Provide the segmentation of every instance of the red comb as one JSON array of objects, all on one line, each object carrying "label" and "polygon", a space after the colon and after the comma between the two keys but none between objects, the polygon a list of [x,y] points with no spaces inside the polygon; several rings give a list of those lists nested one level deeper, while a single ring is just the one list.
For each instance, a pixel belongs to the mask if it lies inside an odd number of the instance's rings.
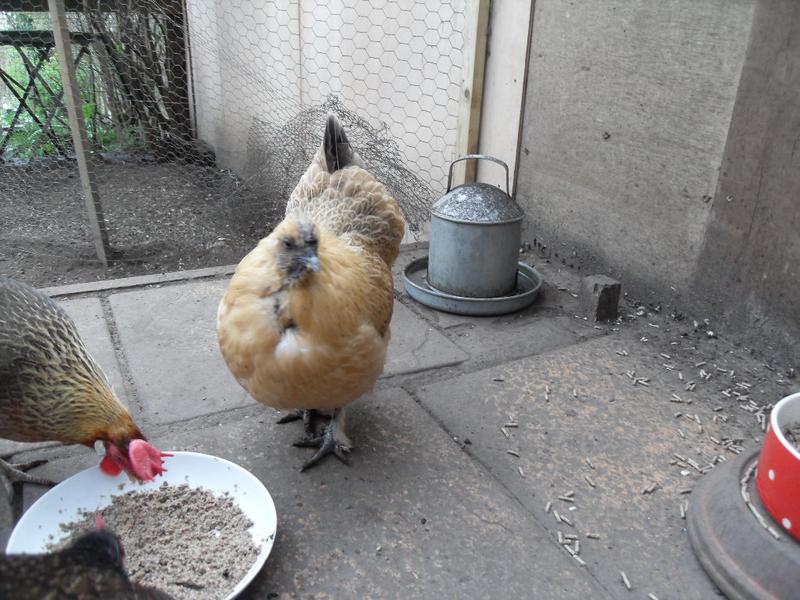
[{"label": "red comb", "polygon": [[101,513],[98,513],[95,518],[95,528],[98,530],[102,530],[106,528],[106,523]]},{"label": "red comb", "polygon": [[166,470],[163,466],[163,458],[173,456],[173,454],[162,452],[157,449],[144,440],[139,439],[131,441],[128,448],[128,455],[133,473],[143,481],[148,481],[153,479],[162,473]]}]

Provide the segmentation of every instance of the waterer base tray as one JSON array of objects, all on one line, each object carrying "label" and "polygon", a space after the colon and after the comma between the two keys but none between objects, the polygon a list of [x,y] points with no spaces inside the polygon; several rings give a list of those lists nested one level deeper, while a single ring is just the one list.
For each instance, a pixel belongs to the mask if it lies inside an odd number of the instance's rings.
[{"label": "waterer base tray", "polygon": [[518,262],[517,287],[512,295],[492,298],[473,298],[452,295],[430,286],[427,279],[428,256],[410,262],[404,272],[405,289],[410,296],[421,303],[437,310],[456,314],[476,316],[489,316],[505,314],[518,311],[528,306],[536,299],[543,280],[541,275],[531,266]]}]

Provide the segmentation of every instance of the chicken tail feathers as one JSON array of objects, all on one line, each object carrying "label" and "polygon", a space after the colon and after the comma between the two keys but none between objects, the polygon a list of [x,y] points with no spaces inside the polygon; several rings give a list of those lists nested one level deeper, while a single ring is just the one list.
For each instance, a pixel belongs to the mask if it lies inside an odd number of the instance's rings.
[{"label": "chicken tail feathers", "polygon": [[340,123],[334,114],[329,114],[326,123],[323,145],[325,154],[326,166],[329,173],[333,173],[354,163],[354,152]]}]

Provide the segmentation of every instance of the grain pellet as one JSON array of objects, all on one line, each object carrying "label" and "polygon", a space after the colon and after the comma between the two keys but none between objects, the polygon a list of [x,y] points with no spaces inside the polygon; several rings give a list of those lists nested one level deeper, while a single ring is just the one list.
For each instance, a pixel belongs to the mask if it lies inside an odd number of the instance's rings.
[{"label": "grain pellet", "polygon": [[623,573],[622,570],[620,573],[622,581],[624,585],[628,591],[632,590],[632,587],[630,582],[627,576],[624,571]]}]

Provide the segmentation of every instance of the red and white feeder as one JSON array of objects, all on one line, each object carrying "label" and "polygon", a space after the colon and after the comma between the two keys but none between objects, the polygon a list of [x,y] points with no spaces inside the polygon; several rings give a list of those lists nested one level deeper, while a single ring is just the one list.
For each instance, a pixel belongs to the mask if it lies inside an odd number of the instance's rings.
[{"label": "red and white feeder", "polygon": [[757,469],[756,485],[761,501],[774,520],[778,523],[795,539],[800,540],[800,452],[785,435],[785,430],[791,425],[800,423],[800,393],[795,393],[782,399],[772,410],[769,427],[764,439]]},{"label": "red and white feeder", "polygon": [[760,449],[756,448],[720,465],[699,481],[692,493],[686,518],[690,543],[701,565],[720,590],[731,600],[768,600],[799,599],[800,581],[800,453],[784,433],[792,425],[800,422],[800,392],[781,399],[772,409],[769,425]]}]

